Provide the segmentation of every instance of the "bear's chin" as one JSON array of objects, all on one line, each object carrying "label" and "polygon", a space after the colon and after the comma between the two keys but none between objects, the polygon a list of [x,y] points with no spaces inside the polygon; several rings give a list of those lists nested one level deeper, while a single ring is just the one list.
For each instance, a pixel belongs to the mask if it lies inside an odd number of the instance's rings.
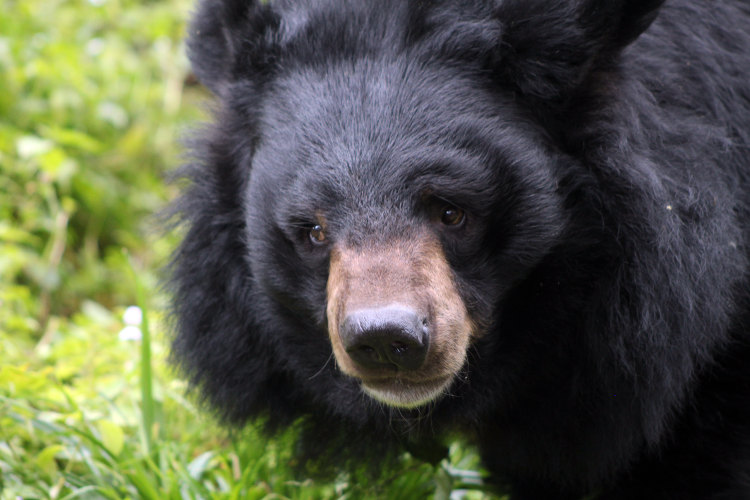
[{"label": "bear's chin", "polygon": [[361,381],[361,386],[364,392],[374,399],[388,406],[411,409],[423,406],[442,397],[448,389],[453,377],[444,377],[442,378],[419,382],[409,381],[397,378]]}]

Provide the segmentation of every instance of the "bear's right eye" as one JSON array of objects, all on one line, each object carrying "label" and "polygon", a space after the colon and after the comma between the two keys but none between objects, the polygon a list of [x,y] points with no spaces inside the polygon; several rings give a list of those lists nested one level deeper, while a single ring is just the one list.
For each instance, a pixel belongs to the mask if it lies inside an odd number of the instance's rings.
[{"label": "bear's right eye", "polygon": [[319,245],[325,242],[326,238],[325,232],[323,228],[320,224],[316,224],[311,227],[309,233],[310,240],[315,244]]}]

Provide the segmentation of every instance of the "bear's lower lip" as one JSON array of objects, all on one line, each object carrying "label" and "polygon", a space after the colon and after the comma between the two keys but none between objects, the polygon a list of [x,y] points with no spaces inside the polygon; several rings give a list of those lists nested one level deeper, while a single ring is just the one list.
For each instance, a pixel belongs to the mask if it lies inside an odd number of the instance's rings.
[{"label": "bear's lower lip", "polygon": [[445,393],[452,380],[452,375],[435,379],[420,381],[413,381],[397,378],[362,380],[361,387],[368,395],[380,402],[391,406],[405,408],[415,408],[426,404],[437,399]]}]

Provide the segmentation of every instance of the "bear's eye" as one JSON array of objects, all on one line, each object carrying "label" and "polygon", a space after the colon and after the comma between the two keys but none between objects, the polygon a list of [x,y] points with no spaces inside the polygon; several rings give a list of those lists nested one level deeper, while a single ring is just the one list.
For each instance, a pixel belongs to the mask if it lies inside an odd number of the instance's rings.
[{"label": "bear's eye", "polygon": [[315,244],[321,244],[325,242],[326,236],[324,230],[322,226],[318,224],[311,226],[309,233],[310,240]]},{"label": "bear's eye", "polygon": [[442,209],[441,217],[441,221],[444,225],[453,226],[457,226],[463,223],[465,216],[464,211],[454,206],[447,206]]}]

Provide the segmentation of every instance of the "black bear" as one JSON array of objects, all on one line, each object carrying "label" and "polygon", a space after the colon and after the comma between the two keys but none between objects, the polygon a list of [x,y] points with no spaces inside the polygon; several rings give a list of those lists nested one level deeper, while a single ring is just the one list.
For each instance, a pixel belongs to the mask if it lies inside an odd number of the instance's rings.
[{"label": "black bear", "polygon": [[189,30],[188,51],[196,76],[216,95],[215,118],[192,143],[194,160],[182,170],[190,182],[177,206],[186,231],[171,268],[175,324],[174,357],[192,382],[228,424],[259,417],[281,426],[303,419],[302,442],[313,448],[346,446],[349,460],[406,448],[420,450],[457,433],[477,444],[487,470],[511,488],[513,498],[690,499],[750,499],[750,3],[746,0],[275,0],[201,0]]}]

